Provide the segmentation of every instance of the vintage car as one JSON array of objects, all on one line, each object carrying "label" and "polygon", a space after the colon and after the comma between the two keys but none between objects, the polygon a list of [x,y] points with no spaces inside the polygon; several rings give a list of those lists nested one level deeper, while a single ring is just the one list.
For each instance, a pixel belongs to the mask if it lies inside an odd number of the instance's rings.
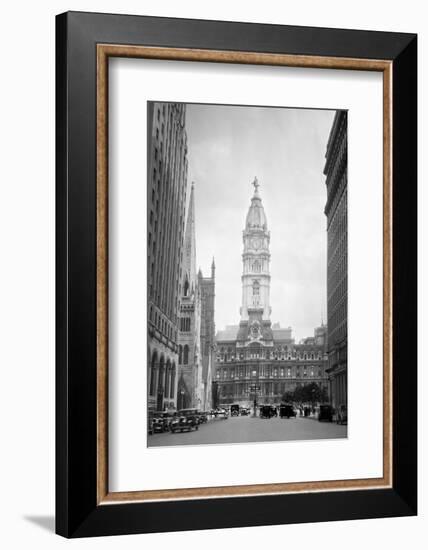
[{"label": "vintage car", "polygon": [[232,404],[230,407],[230,412],[231,416],[239,416],[240,412],[240,405],[238,404]]},{"label": "vintage car", "polygon": [[240,410],[240,415],[243,416],[249,416],[250,414],[250,408],[248,407],[241,407]]},{"label": "vintage car", "polygon": [[152,433],[161,433],[169,431],[171,421],[171,417],[169,413],[161,411],[154,411],[152,418]]},{"label": "vintage car", "polygon": [[187,431],[192,431],[192,429],[198,430],[200,421],[199,420],[199,415],[197,409],[183,409],[178,411],[177,415],[173,418],[170,427],[171,433]]},{"label": "vintage car", "polygon": [[280,418],[292,418],[296,417],[296,412],[294,408],[291,404],[286,404],[282,403],[280,406],[279,414]]},{"label": "vintage car", "polygon": [[336,420],[338,424],[347,424],[347,410],[346,405],[342,404],[337,408]]},{"label": "vintage car", "polygon": [[218,408],[214,410],[214,417],[216,418],[227,419],[229,415],[228,411],[224,408]]},{"label": "vintage car", "polygon": [[147,420],[148,422],[148,434],[151,435],[153,434],[153,417],[150,415],[149,415]]},{"label": "vintage car", "polygon": [[207,422],[208,420],[208,418],[209,412],[205,411],[197,411],[197,413],[199,417],[199,423],[202,424]]},{"label": "vintage car", "polygon": [[334,410],[332,406],[328,404],[323,404],[325,405],[320,405],[319,409],[318,418],[319,421],[327,421],[332,422],[333,418]]},{"label": "vintage car", "polygon": [[275,416],[277,416],[277,408],[271,405],[261,405],[259,410],[259,414],[260,418],[269,418],[269,419]]}]

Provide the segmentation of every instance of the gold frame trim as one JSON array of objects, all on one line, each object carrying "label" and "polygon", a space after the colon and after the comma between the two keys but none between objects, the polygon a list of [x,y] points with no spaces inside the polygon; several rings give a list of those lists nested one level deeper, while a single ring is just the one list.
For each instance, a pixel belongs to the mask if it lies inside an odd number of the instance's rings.
[{"label": "gold frame trim", "polygon": [[[386,488],[392,487],[392,414],[393,410],[392,395],[392,69],[392,61],[345,58],[194,49],[97,44],[97,215],[97,424],[97,505],[104,505],[112,503],[207,498],[218,498],[287,493]],[[108,57],[124,57],[172,60],[266,65],[309,68],[375,71],[383,72],[383,402],[384,406],[383,427],[383,477],[379,478],[264,484],[232,486],[121,492],[109,492],[108,485],[108,173]]]}]

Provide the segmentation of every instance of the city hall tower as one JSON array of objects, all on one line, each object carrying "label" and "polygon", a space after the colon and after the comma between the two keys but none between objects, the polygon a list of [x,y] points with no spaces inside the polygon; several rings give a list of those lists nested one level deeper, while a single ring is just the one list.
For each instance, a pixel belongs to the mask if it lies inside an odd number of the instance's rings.
[{"label": "city hall tower", "polygon": [[263,329],[270,328],[270,316],[271,312],[270,301],[270,254],[269,250],[270,236],[267,226],[267,220],[259,192],[259,184],[256,177],[252,184],[254,188],[254,193],[251,199],[251,203],[246,217],[245,228],[243,232],[243,251],[242,258],[243,262],[242,283],[242,305],[240,310],[241,328],[247,327],[248,335],[251,340],[259,340],[263,335]]}]

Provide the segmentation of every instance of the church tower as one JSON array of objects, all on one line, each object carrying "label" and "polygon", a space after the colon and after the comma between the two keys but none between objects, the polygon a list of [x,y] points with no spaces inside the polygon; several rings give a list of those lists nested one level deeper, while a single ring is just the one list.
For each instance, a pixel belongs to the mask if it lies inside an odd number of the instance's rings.
[{"label": "church tower", "polygon": [[196,252],[195,229],[195,215],[194,192],[194,183],[192,182],[191,187],[191,191],[189,203],[189,209],[187,217],[184,239],[183,273],[182,286],[182,295],[185,297],[189,297],[195,292],[196,282]]},{"label": "church tower", "polygon": [[194,186],[192,182],[184,240],[184,249],[180,304],[180,312],[178,342],[178,359],[179,365],[178,369],[177,408],[200,407],[202,400],[202,356],[200,346],[201,324],[201,289],[198,283],[199,278],[196,272],[195,210]]},{"label": "church tower", "polygon": [[243,253],[242,258],[243,262],[242,283],[242,304],[240,312],[241,318],[241,327],[247,325],[250,339],[260,339],[264,333],[263,329],[270,328],[270,316],[271,312],[270,301],[270,271],[269,267],[270,259],[269,245],[270,241],[270,233],[267,227],[267,221],[259,191],[259,184],[256,177],[253,182],[254,192],[246,219],[245,228],[243,232]]}]

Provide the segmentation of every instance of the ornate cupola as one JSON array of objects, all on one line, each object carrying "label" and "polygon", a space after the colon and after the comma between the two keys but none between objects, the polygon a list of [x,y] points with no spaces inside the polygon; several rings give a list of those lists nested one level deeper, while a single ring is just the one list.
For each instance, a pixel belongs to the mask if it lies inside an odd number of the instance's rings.
[{"label": "ornate cupola", "polygon": [[251,340],[261,338],[264,326],[270,325],[270,316],[271,312],[270,301],[270,272],[269,268],[270,258],[269,246],[270,240],[270,234],[267,228],[267,220],[259,192],[259,183],[256,177],[253,182],[254,192],[246,219],[245,228],[243,232],[243,243],[244,247],[242,258],[243,262],[242,287],[241,323],[248,323],[248,333]]}]

